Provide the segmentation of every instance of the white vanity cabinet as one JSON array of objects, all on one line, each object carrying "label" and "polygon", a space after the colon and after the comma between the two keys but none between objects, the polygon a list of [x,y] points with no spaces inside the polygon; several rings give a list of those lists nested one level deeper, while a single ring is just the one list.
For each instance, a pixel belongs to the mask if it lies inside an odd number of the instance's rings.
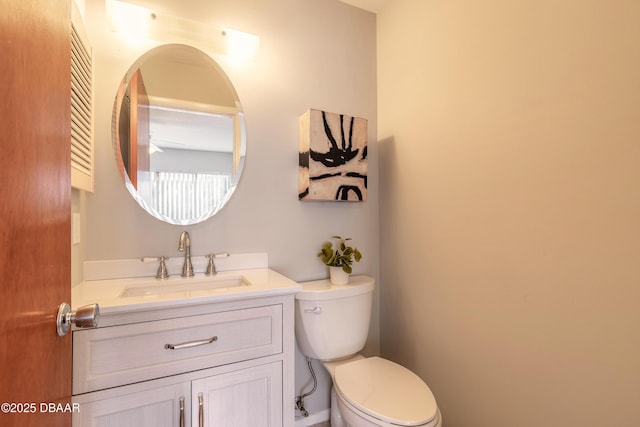
[{"label": "white vanity cabinet", "polygon": [[278,363],[271,363],[246,369],[213,376],[192,382],[192,427],[215,426],[243,426],[266,427],[283,425],[281,408],[282,404],[282,365]]},{"label": "white vanity cabinet", "polygon": [[141,311],[126,311],[103,318],[101,327],[89,330],[75,330],[73,337],[73,402],[80,404],[80,412],[73,414],[73,426],[200,427],[292,427],[294,420],[294,396],[293,373],[294,369],[293,294],[262,298]]}]

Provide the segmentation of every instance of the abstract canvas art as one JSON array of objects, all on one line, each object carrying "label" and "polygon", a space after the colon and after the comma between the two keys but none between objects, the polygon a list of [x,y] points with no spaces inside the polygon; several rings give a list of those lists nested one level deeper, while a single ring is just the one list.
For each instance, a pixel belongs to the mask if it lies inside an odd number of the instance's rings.
[{"label": "abstract canvas art", "polygon": [[299,122],[299,177],[298,196],[300,200],[367,201],[367,120],[345,115],[310,109],[301,116]]}]

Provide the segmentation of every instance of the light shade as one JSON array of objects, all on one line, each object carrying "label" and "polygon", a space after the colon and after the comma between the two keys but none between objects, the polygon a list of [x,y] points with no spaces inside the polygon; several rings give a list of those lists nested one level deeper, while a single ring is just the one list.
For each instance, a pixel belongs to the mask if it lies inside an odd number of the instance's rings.
[{"label": "light shade", "polygon": [[107,16],[112,30],[123,35],[133,43],[143,40],[151,40],[168,43],[181,43],[195,46],[207,51],[227,55],[235,61],[242,61],[250,59],[256,56],[259,50],[259,36],[228,28],[217,29],[205,23],[161,12],[157,12],[141,6],[124,1],[116,0],[106,0],[105,4]]}]

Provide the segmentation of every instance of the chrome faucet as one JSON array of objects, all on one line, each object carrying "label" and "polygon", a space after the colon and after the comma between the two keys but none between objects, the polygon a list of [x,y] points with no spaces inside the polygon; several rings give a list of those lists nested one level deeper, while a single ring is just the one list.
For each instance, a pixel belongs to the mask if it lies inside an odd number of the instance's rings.
[{"label": "chrome faucet", "polygon": [[186,231],[184,231],[180,234],[178,250],[185,253],[185,257],[181,277],[193,277],[194,275],[190,252],[190,234]]}]

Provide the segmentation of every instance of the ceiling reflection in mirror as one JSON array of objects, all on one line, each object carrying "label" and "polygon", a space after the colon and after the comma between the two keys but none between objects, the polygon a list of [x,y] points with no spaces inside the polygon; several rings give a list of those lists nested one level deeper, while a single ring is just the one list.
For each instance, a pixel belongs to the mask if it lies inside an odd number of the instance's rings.
[{"label": "ceiling reflection in mirror", "polygon": [[135,200],[149,213],[160,220],[173,224],[187,225],[201,222],[211,217],[223,207],[235,190],[244,164],[246,143],[244,116],[236,91],[225,73],[215,61],[204,53],[190,46],[172,44],[158,47],[144,54],[130,69],[121,82],[114,105],[113,126],[113,138],[118,166],[127,188]]}]

